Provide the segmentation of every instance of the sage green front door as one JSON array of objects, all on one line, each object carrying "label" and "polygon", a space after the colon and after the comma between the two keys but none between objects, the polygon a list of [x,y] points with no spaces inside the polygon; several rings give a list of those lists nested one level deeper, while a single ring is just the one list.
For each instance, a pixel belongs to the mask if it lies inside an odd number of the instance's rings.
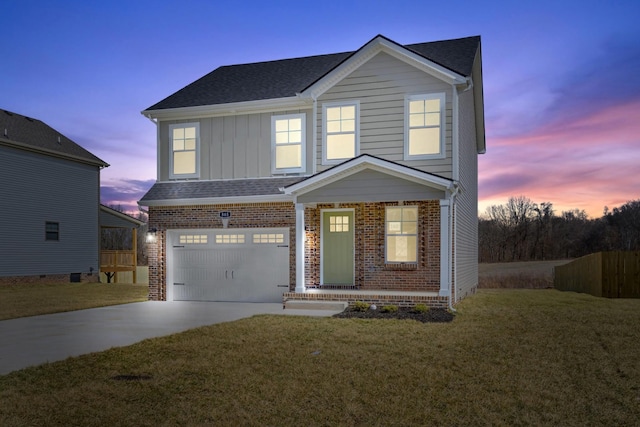
[{"label": "sage green front door", "polygon": [[323,211],[322,214],[322,270],[322,280],[323,284],[342,285],[353,285],[354,281],[354,218],[353,211]]}]

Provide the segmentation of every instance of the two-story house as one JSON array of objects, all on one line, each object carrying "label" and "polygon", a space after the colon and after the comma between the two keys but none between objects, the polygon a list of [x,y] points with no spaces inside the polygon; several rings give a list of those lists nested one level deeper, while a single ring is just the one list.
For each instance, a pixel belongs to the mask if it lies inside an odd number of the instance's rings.
[{"label": "two-story house", "polygon": [[5,110],[0,110],[0,283],[91,281],[96,283],[99,279],[100,219],[103,215],[100,204],[100,171],[108,164],[59,132],[40,120]]},{"label": "two-story house", "polygon": [[221,67],[141,112],[157,124],[157,181],[138,204],[149,207],[149,228],[154,231],[150,252],[150,299],[159,300],[278,301],[307,300],[375,301],[404,305],[419,303],[447,306],[474,292],[477,286],[477,155],[485,151],[483,97],[480,37],[401,45],[379,34],[356,51]]}]

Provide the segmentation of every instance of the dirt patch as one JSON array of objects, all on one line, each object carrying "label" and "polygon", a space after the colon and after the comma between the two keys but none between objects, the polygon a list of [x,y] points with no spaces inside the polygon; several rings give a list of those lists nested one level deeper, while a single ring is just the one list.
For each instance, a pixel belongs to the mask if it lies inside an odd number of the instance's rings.
[{"label": "dirt patch", "polygon": [[373,310],[369,309],[365,311],[359,311],[349,306],[346,310],[333,316],[333,317],[340,318],[380,319],[390,319],[413,320],[426,323],[431,322],[450,322],[454,319],[454,315],[446,309],[438,308],[432,308],[426,312],[418,312],[410,308],[400,308],[395,312],[384,312],[379,309]]}]

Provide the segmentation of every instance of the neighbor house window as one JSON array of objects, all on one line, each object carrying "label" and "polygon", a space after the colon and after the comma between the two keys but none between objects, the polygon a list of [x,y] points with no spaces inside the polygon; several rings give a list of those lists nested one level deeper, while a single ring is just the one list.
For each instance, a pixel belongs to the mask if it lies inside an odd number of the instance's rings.
[{"label": "neighbor house window", "polygon": [[385,216],[386,258],[386,263],[417,263],[417,249],[418,207],[403,207],[387,207]]},{"label": "neighbor house window", "polygon": [[50,241],[59,241],[59,223],[57,222],[46,222],[45,225],[45,240]]},{"label": "neighbor house window", "polygon": [[170,178],[197,178],[199,174],[199,123],[189,123],[185,124],[174,124],[169,126],[170,142]]},{"label": "neighbor house window", "polygon": [[292,114],[294,115],[272,116],[272,170],[274,173],[305,172],[305,114]]},{"label": "neighbor house window", "polygon": [[355,157],[359,154],[359,102],[350,102],[352,103],[330,104],[323,104],[323,163],[335,163]]},{"label": "neighbor house window", "polygon": [[445,101],[445,93],[435,93],[437,94],[419,95],[413,95],[406,98],[405,107],[405,160],[425,158],[444,158]]}]

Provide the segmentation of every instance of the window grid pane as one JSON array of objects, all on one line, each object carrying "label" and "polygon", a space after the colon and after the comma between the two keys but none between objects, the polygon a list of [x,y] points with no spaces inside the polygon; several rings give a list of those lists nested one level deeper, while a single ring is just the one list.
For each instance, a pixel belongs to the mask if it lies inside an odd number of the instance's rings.
[{"label": "window grid pane", "polygon": [[393,263],[413,263],[417,262],[417,231],[418,207],[388,207],[386,210],[386,262]]},{"label": "window grid pane", "polygon": [[330,107],[326,108],[326,158],[329,160],[351,158],[355,157],[356,109],[355,104],[346,106]]},{"label": "window grid pane", "polygon": [[171,149],[173,153],[173,167],[172,173],[175,175],[182,175],[195,174],[197,170],[196,165],[197,157],[196,153],[197,149],[197,132],[195,126],[187,126],[185,127],[174,127],[171,133],[172,138],[171,143]]},{"label": "window grid pane", "polygon": [[329,216],[329,232],[349,232],[349,216]]},{"label": "window grid pane", "polygon": [[180,235],[179,240],[180,244],[207,244],[208,240],[208,236],[206,235]]},{"label": "window grid pane", "polygon": [[259,234],[253,234],[253,243],[259,244],[262,243],[284,243],[284,234],[280,233],[263,233]]},{"label": "window grid pane", "polygon": [[419,99],[409,101],[408,116],[408,155],[412,156],[441,154],[441,118],[442,100],[439,98]]},{"label": "window grid pane", "polygon": [[245,234],[219,234],[215,236],[215,244],[245,244]]},{"label": "window grid pane", "polygon": [[302,168],[302,153],[303,137],[302,123],[303,121],[301,117],[294,117],[292,118],[282,118],[274,119],[273,124],[273,134],[275,147],[274,158],[275,169],[297,169]]}]

